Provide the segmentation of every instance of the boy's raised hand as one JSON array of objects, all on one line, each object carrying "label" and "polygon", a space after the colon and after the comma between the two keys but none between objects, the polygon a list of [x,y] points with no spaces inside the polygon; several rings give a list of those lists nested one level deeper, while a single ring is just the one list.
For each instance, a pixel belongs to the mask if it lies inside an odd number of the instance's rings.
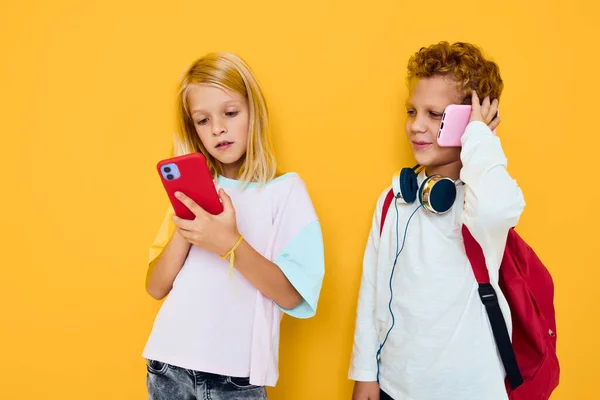
[{"label": "boy's raised hand", "polygon": [[474,89],[472,92],[472,110],[471,115],[470,122],[477,121],[481,121],[485,123],[492,131],[497,128],[500,123],[500,118],[496,115],[498,108],[498,100],[496,99],[490,102],[489,96],[485,97],[481,104],[476,91]]}]

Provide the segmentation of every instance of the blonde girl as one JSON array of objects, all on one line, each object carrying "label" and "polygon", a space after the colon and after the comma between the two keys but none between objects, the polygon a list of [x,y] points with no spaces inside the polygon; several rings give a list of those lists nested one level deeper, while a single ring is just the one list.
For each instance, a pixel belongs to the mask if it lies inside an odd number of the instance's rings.
[{"label": "blonde girl", "polygon": [[[268,134],[268,109],[259,84],[249,67],[240,57],[230,53],[211,53],[195,61],[183,75],[177,97],[177,113],[179,133],[176,143],[176,153],[202,152],[214,176],[225,211],[216,216],[206,212],[183,193],[177,196],[197,217],[192,221],[179,219],[170,208],[151,248],[146,287],[149,294],[158,301],[164,299],[143,353],[147,361],[147,386],[150,400],[227,399],[266,399],[265,386],[275,386],[278,378],[278,353],[280,321],[284,312],[296,318],[309,318],[315,315],[324,273],[323,243],[320,224],[303,180],[295,172],[276,176],[276,165]],[[230,263],[234,269],[230,276]]]}]

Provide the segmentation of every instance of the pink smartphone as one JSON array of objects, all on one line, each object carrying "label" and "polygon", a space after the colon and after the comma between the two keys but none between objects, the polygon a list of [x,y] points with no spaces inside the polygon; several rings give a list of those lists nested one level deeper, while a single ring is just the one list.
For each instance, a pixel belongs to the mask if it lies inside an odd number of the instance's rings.
[{"label": "pink smartphone", "polygon": [[[445,109],[440,126],[437,143],[442,147],[462,147],[461,139],[469,122],[472,110],[471,105],[465,105],[451,104]],[[494,130],[492,134],[496,134],[496,130]]]},{"label": "pink smartphone", "polygon": [[208,212],[214,215],[219,214],[224,210],[215,186],[204,156],[198,152],[162,160],[157,165],[157,169],[165,190],[173,207],[175,214],[181,218],[191,220],[195,219],[195,215],[180,201],[175,196],[175,192],[180,191],[195,201],[201,207]]}]

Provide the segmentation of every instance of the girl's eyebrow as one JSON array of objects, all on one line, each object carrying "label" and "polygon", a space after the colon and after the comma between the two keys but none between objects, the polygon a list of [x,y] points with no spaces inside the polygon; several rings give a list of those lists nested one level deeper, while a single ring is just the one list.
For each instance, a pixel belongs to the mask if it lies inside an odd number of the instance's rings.
[{"label": "girl's eyebrow", "polygon": [[[237,100],[229,100],[223,103],[221,103],[225,106],[235,105],[239,105],[241,102]],[[193,109],[190,114],[193,115],[196,113],[203,112],[204,112],[204,110],[200,108],[196,108],[198,109]]]}]

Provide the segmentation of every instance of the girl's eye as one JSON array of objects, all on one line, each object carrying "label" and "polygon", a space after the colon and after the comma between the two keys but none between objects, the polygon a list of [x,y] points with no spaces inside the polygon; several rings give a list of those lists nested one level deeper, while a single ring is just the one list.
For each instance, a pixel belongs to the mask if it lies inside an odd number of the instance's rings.
[{"label": "girl's eye", "polygon": [[443,116],[442,115],[441,113],[431,112],[430,111],[430,116],[435,119],[439,119]]},{"label": "girl's eye", "polygon": [[240,112],[236,111],[231,111],[224,114],[228,117],[235,117]]},{"label": "girl's eye", "polygon": [[416,111],[414,109],[410,109],[408,110],[407,111],[407,115],[412,116],[416,115]]},{"label": "girl's eye", "polygon": [[208,122],[208,118],[205,118],[197,122],[198,125],[204,125]]}]

